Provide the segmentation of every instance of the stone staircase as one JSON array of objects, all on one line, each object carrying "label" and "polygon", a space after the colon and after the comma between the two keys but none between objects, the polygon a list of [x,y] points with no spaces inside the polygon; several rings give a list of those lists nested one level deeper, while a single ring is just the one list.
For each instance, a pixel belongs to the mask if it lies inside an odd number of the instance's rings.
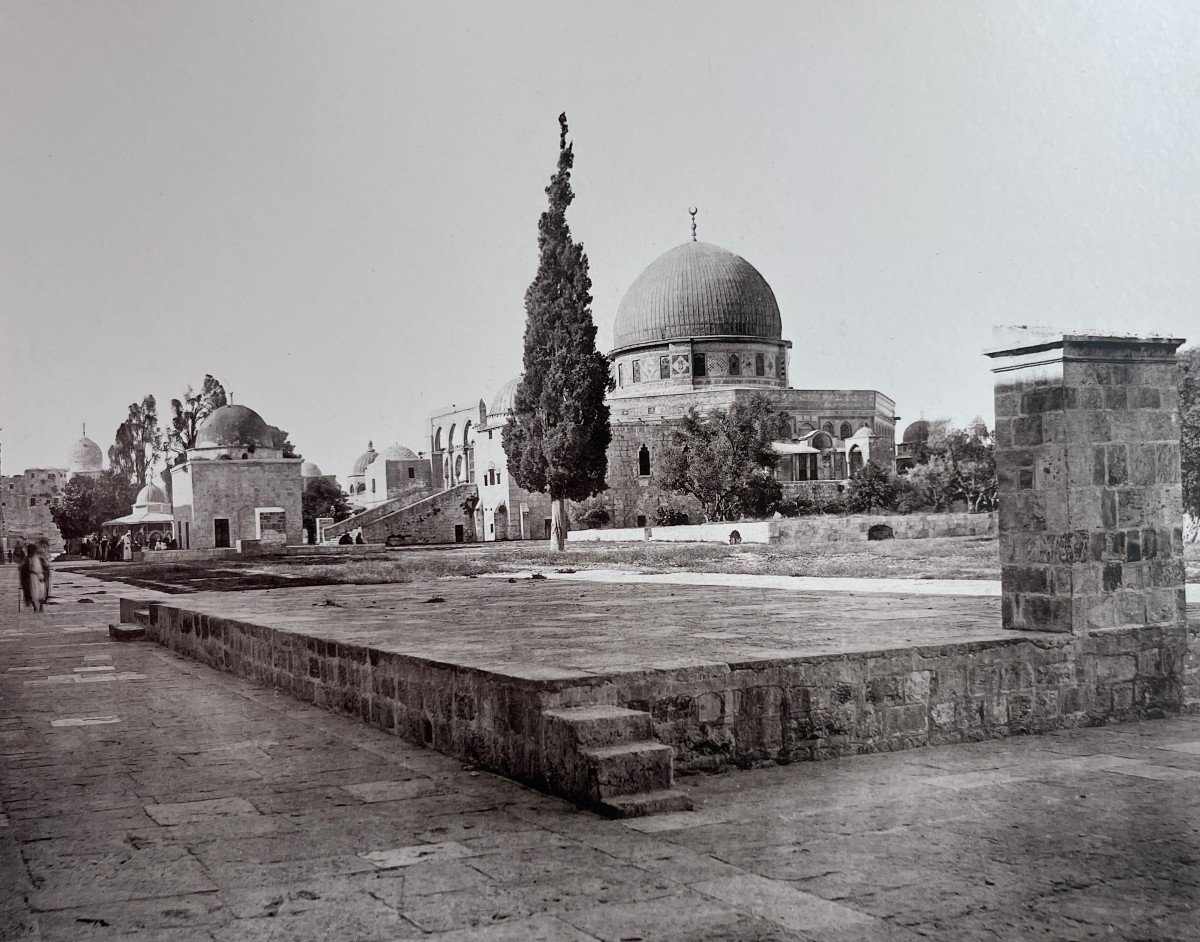
[{"label": "stone staircase", "polygon": [[549,770],[556,786],[574,800],[592,807],[611,817],[631,817],[670,811],[692,810],[691,800],[685,793],[673,788],[672,762],[674,750],[654,738],[650,713],[607,705],[579,707],[543,711],[543,757],[554,766]]}]

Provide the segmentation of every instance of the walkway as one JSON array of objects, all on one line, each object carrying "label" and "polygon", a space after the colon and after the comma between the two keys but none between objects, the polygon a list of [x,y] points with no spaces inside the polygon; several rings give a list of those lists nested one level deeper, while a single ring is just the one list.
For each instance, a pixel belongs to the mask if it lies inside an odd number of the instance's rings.
[{"label": "walkway", "polygon": [[117,617],[112,587],[80,575],[59,575],[58,603],[41,616],[16,615],[11,566],[0,572],[0,939],[115,939],[129,933],[166,942],[185,940],[555,940],[570,942],[757,940],[1196,939],[1200,925],[1200,717],[686,779],[698,811],[615,823],[246,682],[177,658],[147,643],[111,643],[103,629]]}]

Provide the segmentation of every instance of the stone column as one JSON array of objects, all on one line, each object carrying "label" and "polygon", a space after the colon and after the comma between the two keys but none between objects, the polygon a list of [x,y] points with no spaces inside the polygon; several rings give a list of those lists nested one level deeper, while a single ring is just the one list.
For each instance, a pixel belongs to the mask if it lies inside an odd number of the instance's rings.
[{"label": "stone column", "polygon": [[1063,335],[1032,343],[1032,337],[988,354],[995,364],[996,454],[999,483],[999,524],[1004,628],[1086,634],[1094,629],[1143,626],[1185,626],[1179,411],[1175,353],[1179,339]]}]

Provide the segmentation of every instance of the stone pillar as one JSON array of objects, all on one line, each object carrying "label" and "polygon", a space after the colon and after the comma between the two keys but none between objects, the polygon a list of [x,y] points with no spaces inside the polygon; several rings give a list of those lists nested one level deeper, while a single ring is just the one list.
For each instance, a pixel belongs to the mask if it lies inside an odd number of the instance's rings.
[{"label": "stone pillar", "polygon": [[987,354],[995,359],[996,457],[999,482],[999,526],[1004,628],[1086,634],[1095,629],[1144,626],[1185,627],[1180,430],[1175,352],[1183,340],[1068,335],[1010,346]]}]

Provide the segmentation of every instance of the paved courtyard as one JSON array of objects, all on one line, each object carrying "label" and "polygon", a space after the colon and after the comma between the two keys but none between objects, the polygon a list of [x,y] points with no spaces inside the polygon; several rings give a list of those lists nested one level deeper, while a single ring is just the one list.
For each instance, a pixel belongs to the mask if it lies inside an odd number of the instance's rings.
[{"label": "paved courtyard", "polygon": [[117,619],[115,586],[80,575],[59,574],[54,605],[43,616],[17,615],[12,568],[0,571],[0,888],[0,938],[226,940],[634,940],[1079,939],[1194,940],[1200,926],[1200,716],[684,779],[698,810],[617,823],[239,679],[179,658],[149,643],[111,643],[104,628]]}]

